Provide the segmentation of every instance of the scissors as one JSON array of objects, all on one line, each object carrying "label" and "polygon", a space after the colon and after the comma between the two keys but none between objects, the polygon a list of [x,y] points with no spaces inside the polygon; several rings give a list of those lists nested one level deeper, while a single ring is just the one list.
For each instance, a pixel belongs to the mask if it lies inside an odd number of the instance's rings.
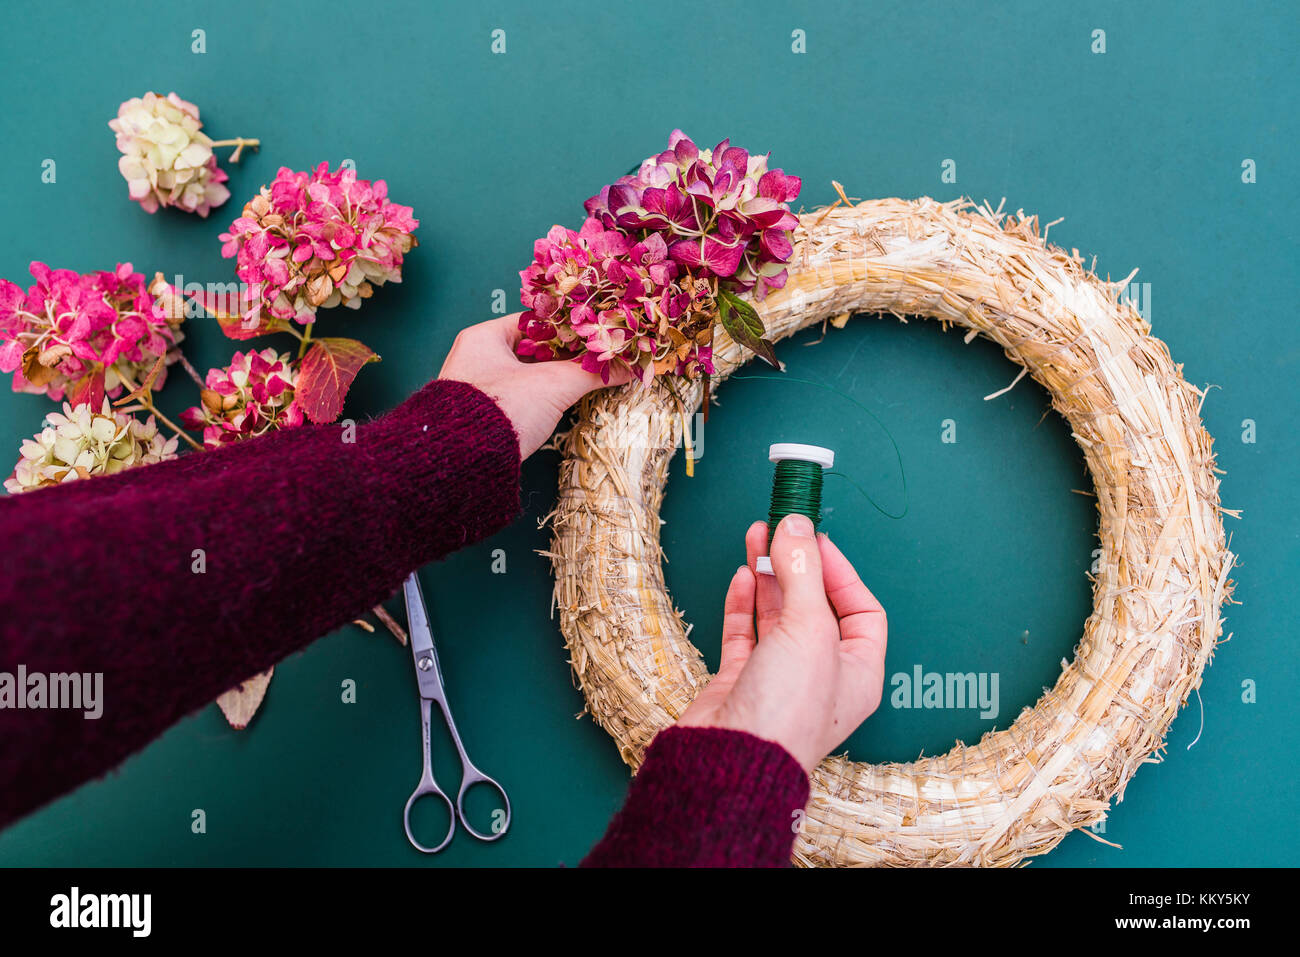
[{"label": "scissors", "polygon": [[[413,847],[424,853],[438,853],[452,840],[458,821],[474,837],[483,841],[495,841],[504,835],[510,823],[510,804],[508,796],[500,783],[485,774],[470,761],[450,711],[427,612],[417,575],[413,573],[404,581],[403,590],[407,611],[410,640],[421,699],[423,742],[423,771],[421,779],[405,805],[404,822],[406,835]],[[459,755],[462,769],[461,783],[454,802],[440,787],[434,778],[432,768],[431,727],[432,705],[437,702]],[[441,843],[432,847],[421,845],[411,829],[411,810],[417,799],[427,795],[434,795],[447,805],[450,818],[449,830]],[[467,820],[463,805],[466,793],[473,786],[480,783],[488,785],[499,793],[504,803],[505,818],[490,834],[478,831]]]}]

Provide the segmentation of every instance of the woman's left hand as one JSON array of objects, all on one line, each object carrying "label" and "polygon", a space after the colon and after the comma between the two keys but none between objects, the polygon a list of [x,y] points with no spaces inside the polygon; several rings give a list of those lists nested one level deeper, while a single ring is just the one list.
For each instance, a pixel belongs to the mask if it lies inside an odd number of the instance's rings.
[{"label": "woman's left hand", "polygon": [[549,438],[565,411],[591,390],[626,383],[630,377],[626,372],[612,372],[610,382],[605,384],[598,374],[586,371],[577,363],[570,361],[525,362],[516,355],[514,348],[521,336],[517,313],[468,326],[460,332],[445,360],[438,378],[465,382],[476,387],[493,398],[509,418],[519,438],[521,457],[525,458],[535,451]]}]

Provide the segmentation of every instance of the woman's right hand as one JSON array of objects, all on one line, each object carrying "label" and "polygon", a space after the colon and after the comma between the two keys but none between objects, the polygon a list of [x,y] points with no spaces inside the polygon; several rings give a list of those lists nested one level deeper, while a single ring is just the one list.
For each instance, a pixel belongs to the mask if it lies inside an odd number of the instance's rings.
[{"label": "woman's right hand", "polygon": [[882,696],[887,629],[885,610],[861,581],[849,561],[825,535],[815,535],[812,523],[801,514],[783,518],[773,538],[770,555],[775,577],[754,573],[756,557],[767,553],[767,525],[758,521],[746,534],[747,563],[733,577],[725,600],[720,671],[677,721],[680,726],[713,726],[745,731],[784,746],[809,773],[878,707]]}]

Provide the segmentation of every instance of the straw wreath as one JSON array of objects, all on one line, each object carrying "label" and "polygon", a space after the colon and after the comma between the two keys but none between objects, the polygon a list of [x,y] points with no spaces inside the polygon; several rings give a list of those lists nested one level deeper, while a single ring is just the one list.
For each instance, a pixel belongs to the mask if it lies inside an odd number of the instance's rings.
[{"label": "straw wreath", "polygon": [[[1085,453],[1098,498],[1101,552],[1093,608],[1075,653],[1053,688],[1006,729],[985,734],[978,743],[910,763],[871,765],[831,756],[812,774],[812,797],[792,855],[798,865],[1012,865],[1051,849],[1070,832],[1102,820],[1140,764],[1160,759],[1166,731],[1201,679],[1222,630],[1221,607],[1230,595],[1233,557],[1226,547],[1211,440],[1200,422],[1201,392],[1184,380],[1163,342],[1118,294],[1127,282],[1102,282],[1079,259],[1045,243],[1035,218],[924,198],[842,203],[801,215],[787,285],[755,305],[773,339],[859,312],[930,317],[994,340],[1048,391]],[[559,441],[564,458],[553,528],[554,601],[576,676],[594,719],[612,735],[624,760],[635,769],[656,732],[674,722],[710,677],[664,584],[659,515],[668,468],[684,426],[678,399],[659,383],[647,390],[635,384],[584,399],[576,426]],[[750,357],[719,328],[715,343],[718,385]],[[681,382],[677,389],[688,419],[702,399],[702,387]]]}]

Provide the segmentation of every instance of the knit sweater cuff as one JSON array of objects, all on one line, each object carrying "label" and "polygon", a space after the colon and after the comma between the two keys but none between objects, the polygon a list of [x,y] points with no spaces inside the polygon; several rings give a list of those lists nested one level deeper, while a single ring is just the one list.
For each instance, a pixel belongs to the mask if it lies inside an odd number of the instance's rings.
[{"label": "knit sweater cuff", "polygon": [[808,777],[798,763],[782,746],[744,732],[717,728],[673,726],[661,732],[652,743],[631,786],[624,808],[615,816],[605,836],[583,862],[583,866],[691,867],[695,866],[768,867],[788,866],[799,816],[809,797]]},{"label": "knit sweater cuff", "polygon": [[[410,543],[415,564],[423,564],[493,534],[514,519],[520,511],[519,478],[521,459],[518,438],[508,417],[491,397],[470,384],[449,380],[432,380],[386,416],[368,426],[383,434],[374,436],[378,448],[400,451],[401,461],[391,464],[401,470],[402,502],[393,514],[396,527],[390,529],[390,543],[403,541],[416,531],[423,540]],[[433,529],[416,516],[436,516]],[[393,487],[374,491],[393,498]],[[409,440],[426,436],[426,442]],[[408,505],[413,511],[401,514]]]}]

